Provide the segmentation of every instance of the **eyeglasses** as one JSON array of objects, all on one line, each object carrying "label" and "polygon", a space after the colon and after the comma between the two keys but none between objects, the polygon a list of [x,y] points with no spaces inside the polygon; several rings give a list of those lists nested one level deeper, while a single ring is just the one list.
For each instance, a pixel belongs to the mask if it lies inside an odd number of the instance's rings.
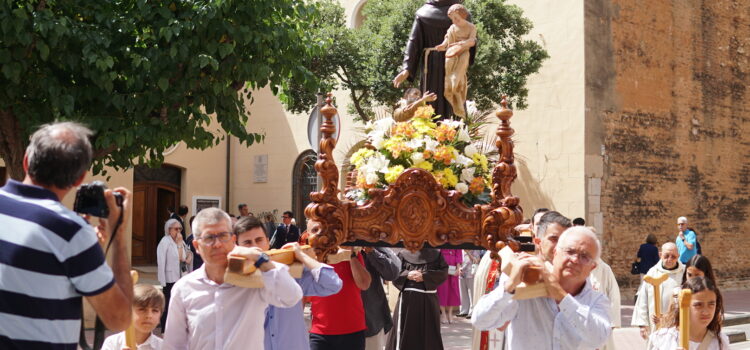
[{"label": "eyeglasses", "polygon": [[575,257],[577,262],[586,265],[592,262],[592,258],[588,253],[584,252],[579,252],[572,248],[565,248],[561,250],[571,259]]},{"label": "eyeglasses", "polygon": [[198,239],[202,245],[206,246],[210,246],[214,244],[217,238],[221,243],[225,243],[231,240],[233,233],[229,232],[222,232],[217,234],[207,235],[202,235]]}]

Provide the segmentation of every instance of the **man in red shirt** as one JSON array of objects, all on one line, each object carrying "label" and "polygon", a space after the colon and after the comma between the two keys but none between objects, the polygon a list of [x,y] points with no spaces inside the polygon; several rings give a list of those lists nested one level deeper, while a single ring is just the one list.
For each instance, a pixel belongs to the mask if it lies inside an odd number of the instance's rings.
[{"label": "man in red shirt", "polygon": [[312,326],[310,332],[310,350],[365,350],[365,333],[366,327],[364,309],[361,297],[361,291],[366,290],[371,282],[371,277],[364,265],[364,260],[359,253],[360,249],[354,248],[352,252],[351,260],[332,265],[335,271],[344,283],[341,289],[337,294],[326,297],[311,297]]}]

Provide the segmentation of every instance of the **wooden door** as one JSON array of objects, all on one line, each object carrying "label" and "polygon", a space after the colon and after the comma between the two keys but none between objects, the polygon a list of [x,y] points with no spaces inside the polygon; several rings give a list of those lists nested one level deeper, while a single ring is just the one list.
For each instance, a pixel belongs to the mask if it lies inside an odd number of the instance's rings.
[{"label": "wooden door", "polygon": [[132,263],[135,265],[156,263],[156,249],[159,241],[164,235],[164,225],[169,216],[169,209],[174,210],[179,202],[179,188],[168,184],[152,182],[134,184],[133,203]]}]

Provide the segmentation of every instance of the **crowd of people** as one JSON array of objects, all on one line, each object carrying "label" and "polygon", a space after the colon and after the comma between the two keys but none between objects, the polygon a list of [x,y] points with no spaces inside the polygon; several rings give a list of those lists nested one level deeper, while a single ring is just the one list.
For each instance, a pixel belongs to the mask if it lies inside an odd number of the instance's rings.
[{"label": "crowd of people", "polygon": [[[303,246],[306,235],[295,225],[293,212],[284,212],[282,223],[275,227],[252,216],[244,203],[239,206],[240,216],[234,217],[217,208],[205,208],[189,219],[190,234],[186,236],[187,207],[179,207],[164,224],[164,235],[157,248],[159,288],[146,284],[133,285],[124,232],[129,221],[131,194],[125,187],[102,192],[109,215],[98,219],[96,227],[88,223],[93,219],[65,208],[60,201],[82,182],[91,164],[90,130],[73,122],[43,125],[32,137],[24,159],[25,179],[21,182],[10,180],[0,191],[0,224],[10,229],[0,231],[1,270],[0,281],[0,349],[75,349],[78,341],[84,296],[107,327],[116,333],[105,340],[104,349],[125,349],[125,328],[132,324],[138,349],[244,349],[262,343],[265,350],[442,349],[441,325],[455,322],[455,317],[469,317],[474,328],[472,349],[612,349],[612,329],[620,326],[620,293],[611,269],[601,258],[602,247],[594,229],[587,227],[581,218],[572,221],[559,212],[542,208],[535,211],[528,223],[515,228],[519,233],[532,235],[534,251],[516,253],[503,264],[490,258],[490,252],[426,247],[416,252],[380,247],[349,247],[344,261],[328,264],[316,260]],[[721,332],[723,303],[709,259],[701,254],[696,232],[688,227],[687,218],[680,217],[675,241],[662,244],[660,251],[652,234],[639,249],[634,269],[643,274],[631,323],[639,328],[650,349],[676,349],[681,310],[676,297],[683,288],[692,291],[692,301],[688,308],[690,349],[728,349],[728,338]],[[229,257],[239,257],[253,264],[262,287],[245,289],[225,282]],[[288,265],[272,261],[265,252],[274,248],[291,250],[302,272],[293,278]],[[389,280],[399,292],[395,309],[390,309],[384,286]],[[304,307],[310,303],[311,325],[305,322]],[[657,290],[650,281],[666,277]],[[153,333],[161,325],[163,340]]]}]

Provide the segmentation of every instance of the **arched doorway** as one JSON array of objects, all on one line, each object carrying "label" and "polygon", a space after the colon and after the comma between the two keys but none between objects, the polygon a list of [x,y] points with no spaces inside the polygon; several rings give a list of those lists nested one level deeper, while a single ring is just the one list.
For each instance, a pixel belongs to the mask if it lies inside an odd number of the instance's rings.
[{"label": "arched doorway", "polygon": [[146,166],[136,166],[134,171],[133,210],[132,255],[132,264],[156,264],[156,248],[164,233],[163,228],[172,211],[176,210],[180,203],[180,193],[182,172],[181,168],[164,164],[161,168],[150,168]]},{"label": "arched doorway", "polygon": [[312,150],[306,150],[299,155],[295,162],[292,177],[292,207],[300,232],[306,231],[306,219],[304,215],[304,210],[310,202],[309,192],[317,191],[318,179],[318,175],[313,166],[317,160],[317,154]]}]

